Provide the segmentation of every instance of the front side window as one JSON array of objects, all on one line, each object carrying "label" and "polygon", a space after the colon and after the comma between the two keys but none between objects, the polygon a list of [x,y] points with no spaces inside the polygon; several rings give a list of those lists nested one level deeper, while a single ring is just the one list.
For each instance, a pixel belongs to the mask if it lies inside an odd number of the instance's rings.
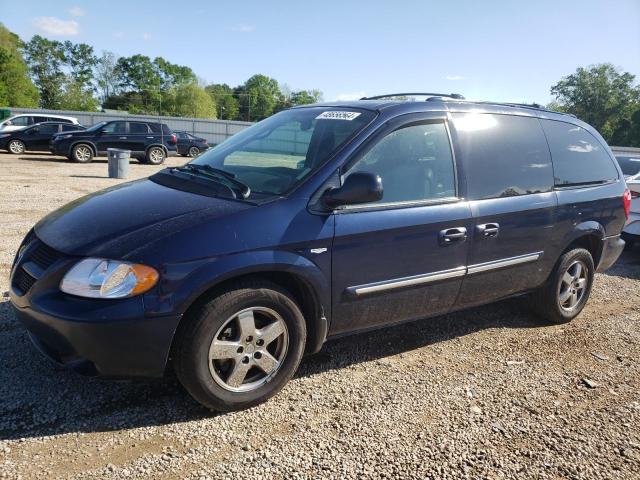
[{"label": "front side window", "polygon": [[207,165],[233,174],[237,180],[249,186],[253,192],[263,197],[270,195],[282,195],[304,180],[309,174],[316,170],[342,145],[351,138],[374,118],[375,113],[365,110],[322,107],[306,107],[283,111],[242,131],[214,148],[207,151],[191,163],[202,165]]},{"label": "front side window", "polygon": [[618,173],[609,155],[602,144],[588,131],[576,125],[552,120],[541,120],[549,145],[553,160],[555,182],[556,186],[569,186],[601,183],[618,179]]},{"label": "front side window", "polygon": [[407,202],[438,199],[456,196],[454,165],[448,133],[443,122],[407,126],[394,131],[385,136],[361,157],[347,173],[366,172],[378,175],[382,178],[383,198],[375,203],[384,203]]},{"label": "front side window", "polygon": [[126,122],[122,122],[116,121],[117,122],[112,122],[106,125],[103,129],[104,133],[115,134],[122,134],[126,133]]},{"label": "front side window", "polygon": [[505,197],[548,192],[553,189],[553,171],[549,151],[543,131],[537,118],[521,116],[478,113],[455,113],[453,117],[463,164],[467,180],[468,197],[473,200]]}]

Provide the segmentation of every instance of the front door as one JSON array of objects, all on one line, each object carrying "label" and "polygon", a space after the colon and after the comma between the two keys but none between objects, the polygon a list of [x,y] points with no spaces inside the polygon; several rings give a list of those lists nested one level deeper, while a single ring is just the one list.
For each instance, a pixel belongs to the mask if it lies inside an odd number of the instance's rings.
[{"label": "front door", "polygon": [[96,141],[98,152],[106,152],[108,148],[129,149],[127,130],[127,126],[125,121],[115,121],[107,124],[98,135]]},{"label": "front door", "polygon": [[37,126],[32,127],[33,134],[29,135],[28,149],[38,151],[47,151],[49,148],[49,141],[54,134],[59,132],[60,126],[59,124],[42,124]]},{"label": "front door", "polygon": [[457,297],[465,273],[469,244],[468,233],[472,226],[470,204],[458,198],[455,167],[446,119],[432,115],[404,115],[389,123],[341,172],[343,178],[356,171],[365,171],[379,175],[382,179],[384,194],[381,202],[341,208],[335,212],[335,234],[332,251],[332,321],[330,335],[443,313],[449,310]]},{"label": "front door", "polygon": [[468,273],[464,280],[457,307],[466,307],[484,303],[538,286],[546,279],[556,259],[552,250],[557,201],[553,188],[553,169],[547,143],[538,119],[524,116],[471,113],[457,113],[452,115],[456,152],[466,179],[467,193],[474,219],[473,238],[468,264]]}]

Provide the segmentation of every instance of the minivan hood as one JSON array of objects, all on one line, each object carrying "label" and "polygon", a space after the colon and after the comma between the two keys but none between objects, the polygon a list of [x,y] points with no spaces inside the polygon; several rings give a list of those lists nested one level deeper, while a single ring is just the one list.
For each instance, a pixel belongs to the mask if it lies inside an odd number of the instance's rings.
[{"label": "minivan hood", "polygon": [[252,206],[235,201],[204,196],[163,186],[146,179],[118,185],[83,197],[64,206],[45,217],[34,227],[36,235],[50,247],[69,255],[97,255],[109,258],[123,258],[128,253],[158,239],[184,228],[245,209]]}]

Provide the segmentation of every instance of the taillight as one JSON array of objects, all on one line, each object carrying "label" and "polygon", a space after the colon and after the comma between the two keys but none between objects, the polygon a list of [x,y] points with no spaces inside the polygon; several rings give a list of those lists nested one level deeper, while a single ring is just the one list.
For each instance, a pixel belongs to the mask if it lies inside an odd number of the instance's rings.
[{"label": "taillight", "polygon": [[630,190],[626,189],[623,195],[623,206],[626,219],[628,220],[630,212],[631,206],[631,201],[632,195]]},{"label": "taillight", "polygon": [[172,134],[171,137],[171,143],[177,143],[177,136],[174,134]]}]

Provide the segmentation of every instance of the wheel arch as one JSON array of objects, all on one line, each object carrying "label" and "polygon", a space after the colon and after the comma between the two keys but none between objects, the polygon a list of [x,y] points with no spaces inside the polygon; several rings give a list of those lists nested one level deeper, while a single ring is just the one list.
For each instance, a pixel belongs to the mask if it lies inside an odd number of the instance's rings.
[{"label": "wheel arch", "polygon": [[564,245],[561,254],[575,248],[583,248],[589,251],[593,259],[596,270],[602,256],[604,244],[603,240],[606,236],[604,227],[596,221],[589,221],[577,225],[569,237],[565,239]]},{"label": "wheel arch", "polygon": [[168,156],[168,148],[164,145],[160,143],[152,143],[145,148],[145,156],[147,155],[149,150],[154,147],[158,147],[162,148],[165,153],[165,156],[169,157]]}]

